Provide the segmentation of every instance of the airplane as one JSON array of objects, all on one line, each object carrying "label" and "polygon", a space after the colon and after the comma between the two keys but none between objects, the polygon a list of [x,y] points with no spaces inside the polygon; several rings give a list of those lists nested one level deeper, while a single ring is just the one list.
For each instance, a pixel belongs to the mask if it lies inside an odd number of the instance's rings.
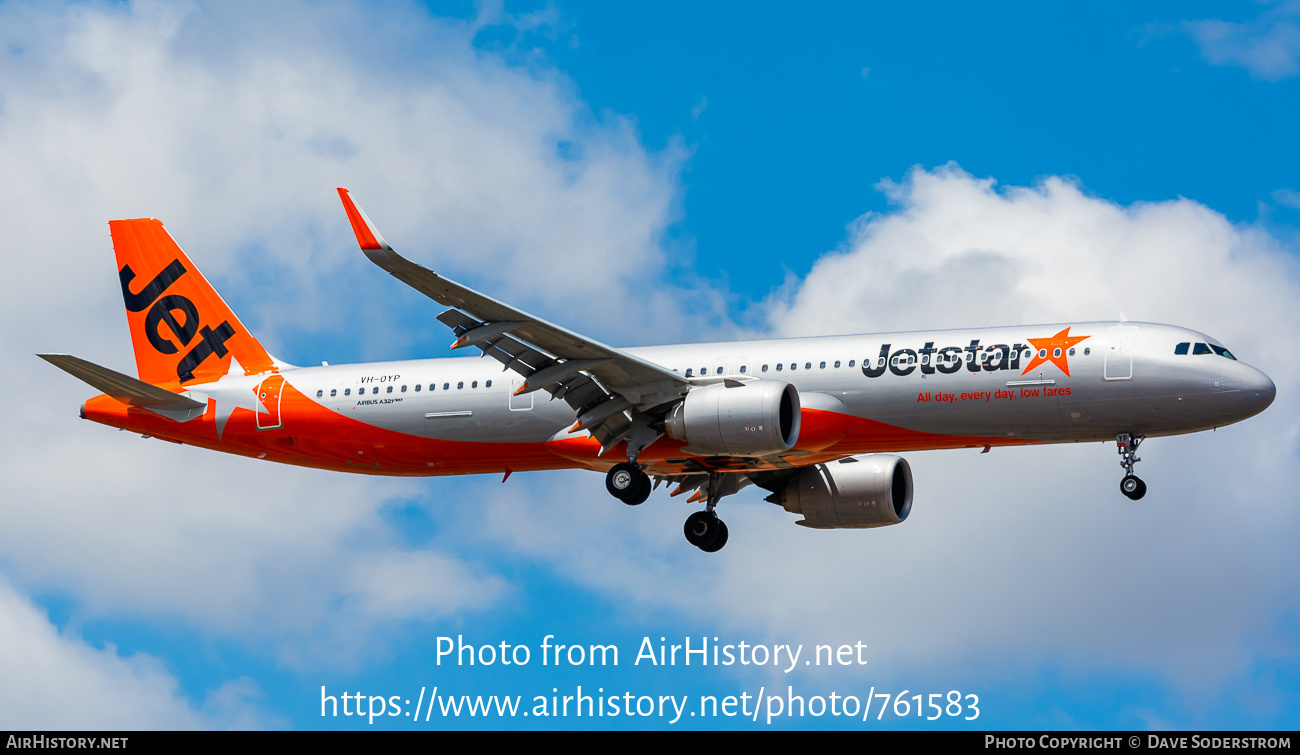
[{"label": "airplane", "polygon": [[473,349],[479,356],[297,367],[271,356],[234,314],[156,218],[109,222],[137,367],[138,379],[63,353],[37,355],[102,392],[82,404],[81,418],[167,441],[298,466],[374,475],[433,476],[515,472],[572,468],[605,472],[607,492],[627,505],[639,505],[664,482],[704,507],[688,516],[683,529],[688,542],[706,552],[718,552],[730,536],[716,509],[720,500],[752,484],[769,492],[765,499],[802,518],[795,524],[817,529],[866,528],[899,524],[910,516],[914,490],[911,468],[900,452],[1115,440],[1122,468],[1121,493],[1138,501],[1147,487],[1133,472],[1143,440],[1216,428],[1252,417],[1272,404],[1276,386],[1263,372],[1236,359],[1222,343],[1202,333],[1169,325],[1116,321],[614,348],[543,320],[461,285],[397,254],[344,188],[338,193],[361,250],[374,264],[445,308],[436,318],[455,333],[452,349]]}]

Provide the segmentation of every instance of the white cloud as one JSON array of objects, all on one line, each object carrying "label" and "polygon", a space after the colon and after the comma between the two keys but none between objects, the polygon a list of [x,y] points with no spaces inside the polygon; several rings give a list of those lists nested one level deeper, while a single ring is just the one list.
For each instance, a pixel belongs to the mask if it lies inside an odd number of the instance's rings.
[{"label": "white cloud", "polygon": [[1275,4],[1254,20],[1244,23],[1235,23],[1218,20],[1185,21],[1182,27],[1195,38],[1203,56],[1213,65],[1234,65],[1246,67],[1255,78],[1270,81],[1278,81],[1300,73],[1300,26],[1296,25],[1300,13],[1300,3],[1292,1]]},{"label": "white cloud", "polygon": [[1300,209],[1300,192],[1290,189],[1276,189],[1271,195],[1274,200],[1280,204],[1296,209]]},{"label": "white cloud", "polygon": [[113,646],[98,650],[73,637],[62,635],[32,603],[21,596],[0,576],[0,717],[0,727],[16,730],[261,728],[278,723],[262,718],[248,700],[257,696],[256,687],[246,679],[231,682],[211,694],[206,704],[197,708],[179,692],[177,682],[158,659],[139,654],[122,658]]},{"label": "white cloud", "polygon": [[[45,249],[106,306],[114,294],[99,268],[75,263],[102,259],[106,218],[159,216],[204,269],[260,303],[247,319],[332,332],[358,316],[377,321],[374,305],[400,289],[357,254],[333,187],[346,184],[400,251],[452,275],[471,276],[495,294],[524,306],[544,304],[555,319],[584,319],[598,305],[606,337],[625,332],[680,332],[678,299],[652,283],[665,263],[659,238],[677,210],[676,177],[683,149],[646,152],[630,121],[586,109],[567,80],[550,70],[515,69],[471,47],[472,25],[432,21],[414,6],[395,5],[376,15],[357,5],[257,4],[170,5],[140,2],[126,6],[70,6],[56,14],[26,6],[0,9],[9,54],[0,57],[4,104],[0,171],[13,178],[0,191],[15,224],[13,242]],[[423,328],[411,333],[400,312],[374,324],[414,340],[428,337]],[[19,263],[34,274],[52,261],[49,255]],[[434,305],[419,300],[420,312],[431,316]]]},{"label": "white cloud", "polygon": [[[89,615],[150,617],[249,643],[295,666],[351,665],[380,652],[394,627],[488,608],[510,591],[506,581],[437,543],[408,542],[384,517],[389,501],[420,494],[421,484],[292,469],[134,438],[76,420],[76,406],[94,392],[33,357],[37,351],[69,351],[126,372],[133,370],[105,221],[121,217],[158,216],[274,353],[294,356],[285,332],[350,332],[364,358],[401,358],[414,343],[447,343],[437,307],[371,266],[359,254],[333,188],[347,185],[399,250],[563,322],[601,313],[597,337],[681,333],[680,297],[656,280],[666,260],[660,237],[677,210],[680,147],[647,152],[629,120],[587,110],[566,78],[543,66],[512,66],[471,46],[479,25],[502,21],[491,13],[469,22],[436,21],[417,3],[388,5],[381,14],[355,3],[141,3],[124,4],[11,4],[0,7],[0,224],[7,230],[6,276],[0,277],[0,348],[6,356],[0,391],[21,401],[4,401],[0,554],[18,586],[64,591]],[[546,14],[504,20],[523,29],[540,29],[555,20]]]},{"label": "white cloud", "polygon": [[732,538],[722,553],[709,557],[682,543],[679,525],[691,508],[659,494],[636,510],[601,501],[596,482],[538,480],[529,506],[486,489],[493,534],[517,548],[551,561],[564,576],[627,600],[630,613],[669,608],[716,630],[806,643],[861,640],[872,645],[872,680],[892,677],[902,682],[1015,679],[1028,668],[1055,666],[1072,675],[1149,673],[1174,685],[1195,716],[1220,692],[1256,687],[1256,668],[1297,652],[1284,622],[1300,608],[1300,559],[1292,543],[1300,523],[1293,496],[1300,483],[1296,459],[1300,359],[1284,335],[1300,330],[1300,290],[1293,253],[1259,230],[1234,225],[1202,205],[1184,199],[1122,206],[1088,195],[1073,181],[1050,177],[1034,187],[997,188],[950,165],[881,184],[896,207],[857,221],[843,250],[819,260],[807,277],[771,304],[773,331],[781,336],[1114,318],[1121,306],[1135,319],[1174,323],[1211,332],[1278,381],[1278,400],[1265,414],[1216,432],[1147,441],[1139,469],[1152,491],[1138,504],[1121,497],[1116,448],[1100,444],[909,454],[918,488],[913,516],[902,526],[870,531],[810,532],[752,490],[721,504]]},{"label": "white cloud", "polygon": [[796,335],[1115,319],[1122,309],[1130,319],[1173,323],[1201,330],[1233,344],[1249,359],[1281,360],[1288,367],[1296,357],[1269,347],[1273,335],[1256,327],[1254,318],[1232,318],[1233,303],[1246,301],[1277,314],[1280,328],[1294,328],[1300,320],[1289,304],[1295,295],[1296,263],[1271,236],[1251,228],[1234,226],[1218,213],[1187,199],[1121,206],[1087,195],[1073,180],[1049,176],[1033,188],[1011,187],[998,192],[992,179],[975,179],[951,164],[932,171],[914,170],[901,185],[886,180],[877,185],[898,207],[886,215],[867,215],[855,222],[846,250],[821,258],[792,295],[772,302],[772,322],[777,335]]}]

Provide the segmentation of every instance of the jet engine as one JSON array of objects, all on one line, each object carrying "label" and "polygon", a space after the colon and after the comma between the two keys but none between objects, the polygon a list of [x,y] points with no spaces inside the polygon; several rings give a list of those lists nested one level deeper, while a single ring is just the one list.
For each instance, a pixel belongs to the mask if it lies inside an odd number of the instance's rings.
[{"label": "jet engine", "polygon": [[913,481],[909,464],[902,458],[882,453],[847,458],[837,463],[813,466],[805,469],[767,500],[780,504],[788,511],[805,517],[796,524],[818,529],[877,527],[901,523],[910,513],[913,495]]},{"label": "jet engine", "polygon": [[799,435],[801,413],[798,393],[793,385],[781,381],[763,380],[730,381],[698,387],[689,391],[682,402],[676,405],[665,420],[665,432],[669,437],[686,442],[688,450],[699,454],[718,455],[763,455],[787,451],[795,445]]}]

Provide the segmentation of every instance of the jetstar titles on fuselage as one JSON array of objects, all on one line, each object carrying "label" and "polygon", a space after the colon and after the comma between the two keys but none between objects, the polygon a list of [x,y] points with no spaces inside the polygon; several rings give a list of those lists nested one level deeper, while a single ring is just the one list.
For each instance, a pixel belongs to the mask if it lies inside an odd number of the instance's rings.
[{"label": "jetstar titles on fuselage", "polygon": [[[883,343],[875,361],[863,360],[862,371],[867,378],[877,378],[888,372],[898,376],[907,376],[919,368],[922,374],[950,374],[958,372],[964,366],[971,373],[1020,370],[1022,375],[1046,362],[1051,363],[1069,377],[1068,357],[1074,354],[1076,345],[1091,336],[1071,336],[1067,327],[1049,338],[1027,338],[1028,343],[982,345],[979,338],[972,339],[967,346],[947,346],[935,349],[935,341],[927,341],[921,349],[902,348],[893,350],[893,343]],[[1022,360],[1027,363],[1022,370]]]}]

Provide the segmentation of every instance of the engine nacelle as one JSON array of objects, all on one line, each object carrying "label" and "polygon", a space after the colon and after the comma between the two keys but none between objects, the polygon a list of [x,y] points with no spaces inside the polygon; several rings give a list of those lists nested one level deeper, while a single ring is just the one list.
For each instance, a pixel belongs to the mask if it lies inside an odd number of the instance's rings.
[{"label": "engine nacelle", "polygon": [[684,441],[691,452],[713,455],[762,455],[788,451],[796,444],[799,434],[801,411],[797,390],[790,383],[768,380],[753,380],[743,382],[731,381],[694,388],[688,392],[681,403],[674,407],[665,421],[665,432],[669,437]]},{"label": "engine nacelle", "polygon": [[827,465],[818,465],[805,469],[774,497],[786,510],[805,517],[796,524],[818,529],[878,527],[901,523],[910,513],[913,495],[913,482],[910,467],[905,459],[893,455],[870,454]]}]

